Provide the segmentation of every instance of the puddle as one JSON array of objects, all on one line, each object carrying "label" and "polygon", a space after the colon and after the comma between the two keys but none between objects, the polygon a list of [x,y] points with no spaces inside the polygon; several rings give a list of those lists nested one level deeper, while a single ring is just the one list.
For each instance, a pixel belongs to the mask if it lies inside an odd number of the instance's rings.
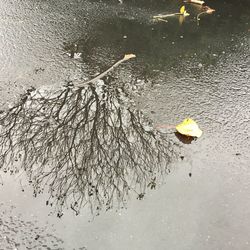
[{"label": "puddle", "polygon": [[[0,8],[0,32],[1,64],[0,87],[2,110],[0,116],[1,186],[1,229],[4,235],[0,240],[2,249],[122,249],[174,249],[178,250],[201,249],[248,249],[249,201],[249,107],[249,3],[245,1],[206,1],[208,5],[217,11],[212,15],[202,15],[198,26],[196,17],[199,12],[198,6],[185,5],[191,15],[183,20],[176,18],[169,19],[167,23],[153,23],[151,16],[162,12],[173,13],[182,5],[182,1],[127,1],[122,4],[112,1],[41,1],[31,2],[27,0],[21,4],[15,1],[3,3]],[[196,141],[177,139],[173,132],[161,133],[154,129],[154,125],[175,125],[190,116],[197,121],[205,134]],[[136,53],[137,59],[122,65],[98,83],[77,88],[72,85],[76,82],[84,81],[105,70],[116,60],[126,53]]]}]

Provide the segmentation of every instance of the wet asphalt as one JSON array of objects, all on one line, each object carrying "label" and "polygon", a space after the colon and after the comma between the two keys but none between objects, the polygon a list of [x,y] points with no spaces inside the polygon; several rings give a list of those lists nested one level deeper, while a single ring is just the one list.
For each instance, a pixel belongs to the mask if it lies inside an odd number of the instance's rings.
[{"label": "wet asphalt", "polygon": [[[173,18],[166,23],[154,23],[151,16],[161,12],[174,13],[182,6],[182,1],[130,1],[120,4],[115,1],[8,1],[2,0],[0,7],[0,60],[1,145],[0,228],[0,249],[86,249],[90,250],[143,249],[199,250],[214,249],[249,250],[250,186],[249,156],[250,84],[249,50],[250,8],[248,1],[240,1],[236,4],[232,1],[208,1],[208,5],[216,10],[215,14],[202,16],[199,25],[195,17],[200,11],[197,6],[185,5],[191,15],[184,20]],[[203,131],[203,136],[197,140],[182,142],[171,129],[156,129],[156,127],[179,124],[187,116],[196,120]],[[138,57],[121,65],[107,77],[93,86],[86,86],[80,90],[74,87],[74,82],[84,81],[101,72],[122,57],[126,53],[134,53]]]}]

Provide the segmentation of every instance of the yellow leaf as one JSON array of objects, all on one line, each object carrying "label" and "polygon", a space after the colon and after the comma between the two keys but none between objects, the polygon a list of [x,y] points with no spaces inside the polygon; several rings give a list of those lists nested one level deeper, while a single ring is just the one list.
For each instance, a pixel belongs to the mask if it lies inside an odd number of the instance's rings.
[{"label": "yellow leaf", "polygon": [[185,6],[182,6],[180,9],[180,13],[183,14],[184,14],[185,10]]},{"label": "yellow leaf", "polygon": [[187,118],[181,123],[176,126],[176,130],[181,134],[188,136],[196,137],[200,137],[202,134],[202,132],[198,126],[198,125],[195,121],[190,118]]}]

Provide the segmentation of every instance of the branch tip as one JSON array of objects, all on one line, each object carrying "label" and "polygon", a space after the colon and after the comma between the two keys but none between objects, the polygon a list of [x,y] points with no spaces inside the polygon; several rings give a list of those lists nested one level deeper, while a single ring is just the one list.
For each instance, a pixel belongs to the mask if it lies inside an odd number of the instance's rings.
[{"label": "branch tip", "polygon": [[134,54],[125,54],[123,60],[128,60],[136,57],[136,55]]}]

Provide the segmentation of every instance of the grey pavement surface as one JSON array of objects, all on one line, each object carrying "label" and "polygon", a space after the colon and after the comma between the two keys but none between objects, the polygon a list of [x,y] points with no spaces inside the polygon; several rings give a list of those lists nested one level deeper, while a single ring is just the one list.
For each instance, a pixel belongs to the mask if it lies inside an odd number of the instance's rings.
[{"label": "grey pavement surface", "polygon": [[[177,158],[173,158],[171,164],[171,173],[162,177],[162,181],[156,184],[156,189],[147,188],[145,197],[140,201],[136,193],[131,192],[126,201],[126,208],[101,211],[99,216],[93,217],[88,206],[82,208],[77,217],[69,205],[65,207],[61,219],[56,216],[55,207],[45,206],[49,195],[46,189],[35,197],[33,188],[23,168],[16,174],[5,173],[2,165],[0,193],[0,249],[28,249],[149,250],[250,250],[250,157],[249,153],[250,119],[250,62],[249,57],[250,35],[250,7],[248,1],[240,1],[237,5],[231,1],[208,1],[208,5],[216,9],[215,15],[203,16],[198,27],[194,16],[199,12],[195,6],[186,6],[192,15],[181,26],[178,19],[172,19],[167,23],[153,23],[150,18],[164,8],[171,13],[180,7],[181,1],[138,2],[130,1],[124,4],[118,4],[114,1],[54,1],[2,0],[0,6],[0,102],[3,110],[7,109],[20,99],[20,95],[31,87],[48,89],[52,92],[68,82],[87,79],[106,68],[124,53],[136,53],[137,59],[121,66],[111,74],[122,82],[131,84],[131,95],[138,109],[156,125],[174,125],[188,117],[194,118],[199,124],[204,133],[201,138],[189,144],[182,144],[171,131],[162,129],[162,136],[178,146],[172,147]],[[13,169],[22,168],[17,161]]]}]

